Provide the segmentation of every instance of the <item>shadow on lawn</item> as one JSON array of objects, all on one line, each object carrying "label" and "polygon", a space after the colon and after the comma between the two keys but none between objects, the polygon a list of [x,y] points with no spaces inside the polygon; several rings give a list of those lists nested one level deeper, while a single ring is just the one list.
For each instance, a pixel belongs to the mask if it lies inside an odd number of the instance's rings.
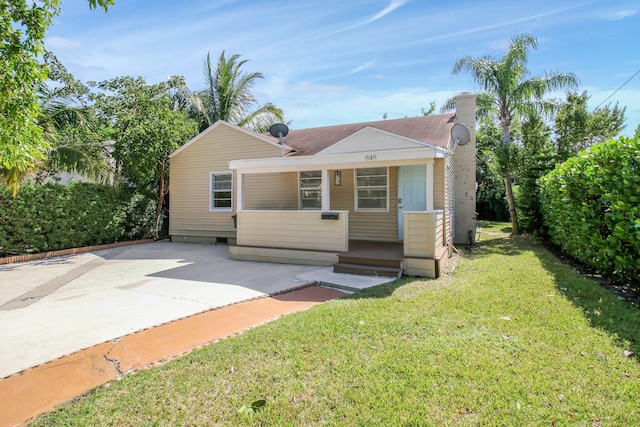
[{"label": "shadow on lawn", "polygon": [[[493,233],[486,238],[472,246],[461,246],[457,248],[463,257],[467,257],[471,258],[487,256],[493,254],[508,255],[517,255],[521,250],[518,245],[513,242],[508,234],[498,233]],[[415,282],[416,280],[425,281],[434,281],[439,280],[420,277],[404,277],[393,282],[369,288],[347,296],[343,297],[345,299],[367,299],[386,298],[392,296],[397,289],[409,283]]]},{"label": "shadow on lawn", "polygon": [[592,327],[605,330],[621,344],[625,341],[629,341],[632,347],[626,349],[633,351],[636,358],[640,358],[640,309],[625,298],[617,295],[596,281],[583,275],[538,243],[535,249],[537,257],[542,263],[545,269],[555,277],[556,287],[571,303],[580,308]]},{"label": "shadow on lawn", "polygon": [[481,236],[481,240],[474,245],[470,246],[462,246],[458,248],[464,256],[475,257],[479,257],[496,254],[508,256],[519,254],[522,250],[520,246],[506,233],[486,233]]},{"label": "shadow on lawn", "polygon": [[[510,255],[515,255],[520,252],[520,248],[510,239],[509,235],[503,234],[494,234],[472,246],[461,246],[457,248],[463,257],[467,257],[472,258],[486,256],[493,254]],[[396,281],[366,289],[342,298],[347,299],[365,299],[386,298],[392,296],[397,289],[407,284],[417,280],[428,281],[433,281],[438,279],[421,278],[413,277],[405,277]]]},{"label": "shadow on lawn", "polygon": [[629,342],[632,347],[627,349],[633,351],[636,358],[640,359],[640,308],[625,298],[616,294],[593,279],[585,276],[558,257],[535,238],[528,236],[513,237],[506,235],[493,234],[486,237],[475,245],[470,247],[466,246],[462,247],[463,256],[471,258],[489,256],[493,254],[498,254],[506,256],[516,255],[524,251],[533,251],[541,262],[544,268],[553,275],[557,288],[568,300],[582,311],[592,327],[605,330],[621,344],[625,341]]},{"label": "shadow on lawn", "polygon": [[385,298],[389,297],[400,287],[416,279],[409,276],[409,278],[399,279],[393,282],[380,285],[371,288],[363,289],[363,290],[347,296],[343,297],[343,299],[372,299]]}]

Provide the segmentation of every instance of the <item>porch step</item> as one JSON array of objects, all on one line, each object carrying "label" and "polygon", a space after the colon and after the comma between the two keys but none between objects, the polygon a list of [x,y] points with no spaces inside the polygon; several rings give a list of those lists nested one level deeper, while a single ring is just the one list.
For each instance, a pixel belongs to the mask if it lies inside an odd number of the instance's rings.
[{"label": "porch step", "polygon": [[375,276],[398,277],[402,276],[402,268],[398,267],[394,267],[375,265],[356,264],[344,262],[341,262],[334,264],[334,273],[353,274]]},{"label": "porch step", "polygon": [[393,258],[391,257],[387,258],[368,256],[357,255],[348,253],[339,254],[339,263],[349,264],[353,264],[369,266],[389,267],[394,268],[400,269],[402,266],[403,258]]},{"label": "porch step", "polygon": [[403,262],[404,260],[402,246],[401,242],[378,242],[349,240],[349,251],[338,254],[338,263],[334,265],[334,272],[350,274],[375,276],[396,277],[401,277],[403,270]]}]

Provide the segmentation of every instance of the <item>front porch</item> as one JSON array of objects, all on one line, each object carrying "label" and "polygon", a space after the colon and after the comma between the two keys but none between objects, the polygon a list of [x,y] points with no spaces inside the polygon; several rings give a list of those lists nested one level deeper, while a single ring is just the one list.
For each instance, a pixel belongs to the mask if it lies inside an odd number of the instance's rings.
[{"label": "front porch", "polygon": [[403,275],[415,276],[438,277],[442,263],[446,262],[447,248],[444,211],[422,212],[404,212],[404,240],[389,242],[354,240],[349,238],[349,211],[320,212],[316,211],[239,211],[237,244],[229,247],[230,259],[296,264],[333,266],[335,272],[341,273],[399,277]]},{"label": "front porch", "polygon": [[439,263],[450,240],[450,222],[444,219],[448,195],[446,173],[449,152],[444,148],[370,128],[366,129],[314,155],[230,161],[229,168],[234,171],[235,204],[237,217],[237,244],[229,248],[231,259],[334,266],[336,272],[392,276],[411,275],[436,277],[439,273]]}]

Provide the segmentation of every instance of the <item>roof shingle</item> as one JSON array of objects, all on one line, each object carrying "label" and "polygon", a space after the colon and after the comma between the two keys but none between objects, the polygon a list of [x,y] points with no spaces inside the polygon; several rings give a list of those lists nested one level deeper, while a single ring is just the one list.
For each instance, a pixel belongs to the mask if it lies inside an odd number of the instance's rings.
[{"label": "roof shingle", "polygon": [[[313,155],[333,145],[351,135],[368,126],[436,146],[446,147],[449,141],[450,133],[454,123],[454,114],[433,115],[408,118],[339,125],[296,130],[291,129],[284,139],[284,143],[298,151],[288,154],[292,156],[300,156]],[[277,141],[267,133],[267,137]]]}]

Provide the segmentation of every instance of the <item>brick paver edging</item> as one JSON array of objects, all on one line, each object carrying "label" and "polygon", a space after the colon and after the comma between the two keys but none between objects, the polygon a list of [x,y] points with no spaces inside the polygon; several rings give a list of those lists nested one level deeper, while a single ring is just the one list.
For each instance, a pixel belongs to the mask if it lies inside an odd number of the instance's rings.
[{"label": "brick paver edging", "polygon": [[155,241],[154,239],[142,239],[144,240],[129,241],[107,244],[83,247],[75,248],[31,254],[19,255],[0,258],[0,265],[35,260],[42,259],[75,254],[120,247],[140,244],[151,243]]},{"label": "brick paver edging", "polygon": [[186,354],[193,350],[224,339],[239,335],[251,328],[273,320],[281,316],[307,309],[313,306],[345,295],[343,291],[317,286],[306,286],[295,290],[249,300],[210,310],[116,338],[9,376],[0,380],[0,401],[2,405],[0,412],[0,427],[22,425],[37,415],[52,410],[56,405],[70,400],[96,387],[103,386],[131,372],[158,365]]}]

